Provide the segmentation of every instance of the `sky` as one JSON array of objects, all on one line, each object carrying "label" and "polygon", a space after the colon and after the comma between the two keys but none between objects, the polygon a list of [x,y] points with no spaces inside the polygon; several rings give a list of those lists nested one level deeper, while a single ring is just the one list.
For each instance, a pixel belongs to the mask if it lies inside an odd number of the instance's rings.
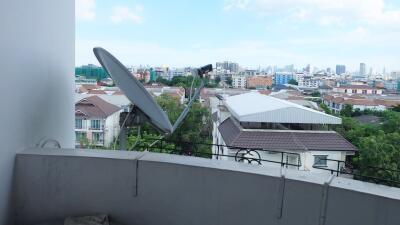
[{"label": "sky", "polygon": [[162,65],[174,67],[191,66],[198,66],[225,60],[238,62],[242,67],[253,68],[293,64],[298,68],[303,68],[308,64],[320,68],[334,68],[336,64],[344,64],[351,70],[357,71],[361,62],[367,63],[368,72],[370,67],[379,72],[386,68],[386,71],[400,70],[400,0],[204,0],[198,1],[190,0],[112,0],[76,0],[76,65],[99,64],[92,53],[92,48],[98,46],[107,49],[126,65],[144,65],[157,66]]}]

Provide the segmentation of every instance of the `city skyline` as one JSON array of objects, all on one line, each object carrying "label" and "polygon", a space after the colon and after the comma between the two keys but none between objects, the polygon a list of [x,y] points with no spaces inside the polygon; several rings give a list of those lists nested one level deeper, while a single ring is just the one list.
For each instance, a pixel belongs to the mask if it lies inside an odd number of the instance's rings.
[{"label": "city skyline", "polygon": [[366,63],[368,72],[371,66],[376,71],[382,71],[385,67],[387,72],[400,69],[397,53],[400,49],[400,45],[396,40],[400,33],[400,2],[378,0],[316,1],[302,0],[294,2],[289,0],[278,1],[266,0],[210,1],[192,2],[132,1],[120,0],[111,2],[98,0],[76,0],[76,65],[97,64],[91,49],[95,46],[103,46],[115,54],[125,63],[131,65],[167,65],[172,67],[195,66],[227,60],[238,62],[242,67],[254,68],[276,65],[280,67],[289,64],[294,64],[298,69],[310,64],[321,69],[333,68],[338,64],[346,65],[349,71],[357,71],[361,62]]}]

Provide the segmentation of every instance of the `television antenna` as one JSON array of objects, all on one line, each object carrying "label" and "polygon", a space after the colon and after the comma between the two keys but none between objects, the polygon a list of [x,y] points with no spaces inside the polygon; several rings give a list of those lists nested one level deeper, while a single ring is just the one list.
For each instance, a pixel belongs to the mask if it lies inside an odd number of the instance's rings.
[{"label": "television antenna", "polygon": [[[168,136],[174,133],[184,120],[189,112],[192,105],[199,96],[201,91],[204,87],[204,80],[203,78],[207,73],[212,71],[213,69],[211,64],[198,68],[192,70],[193,79],[190,90],[189,97],[189,101],[185,108],[173,125],[171,123],[167,115],[144,87],[129,71],[117,58],[103,48],[97,47],[93,49],[93,50],[96,57],[102,66],[112,78],[114,82],[122,91],[130,101],[133,106],[129,112],[124,114],[121,118],[121,131],[119,135],[120,145],[120,149],[126,149],[127,127],[138,126],[138,134],[136,143],[134,145],[135,147],[140,137],[140,127],[147,122],[164,136]],[[201,77],[201,83],[195,90],[193,94],[193,88],[194,82],[197,77]]]}]

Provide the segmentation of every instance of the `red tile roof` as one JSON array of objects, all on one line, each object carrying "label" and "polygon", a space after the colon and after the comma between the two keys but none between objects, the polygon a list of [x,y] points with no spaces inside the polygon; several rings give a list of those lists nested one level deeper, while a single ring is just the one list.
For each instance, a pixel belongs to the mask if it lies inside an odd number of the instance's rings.
[{"label": "red tile roof", "polygon": [[90,84],[82,84],[81,87],[87,90],[91,90],[101,88],[99,86]]},{"label": "red tile roof", "polygon": [[88,94],[107,94],[105,91],[101,90],[90,90],[89,89]]},{"label": "red tile roof", "polygon": [[106,118],[111,115],[120,110],[121,109],[117,106],[109,103],[97,96],[90,96],[92,97],[88,97],[81,100],[75,104],[75,115],[78,117],[82,117],[87,119],[94,118],[100,119],[101,118]]},{"label": "red tile roof", "polygon": [[238,123],[231,118],[227,118],[218,128],[227,146],[246,148],[256,148],[268,150],[287,151],[285,150],[294,151],[350,151],[354,152],[358,149],[337,133],[332,131],[311,131],[273,130],[243,130]]},{"label": "red tile roof", "polygon": [[367,85],[349,85],[345,86],[341,86],[337,88],[344,89],[359,89],[370,90],[377,89],[372,87],[371,87]]}]

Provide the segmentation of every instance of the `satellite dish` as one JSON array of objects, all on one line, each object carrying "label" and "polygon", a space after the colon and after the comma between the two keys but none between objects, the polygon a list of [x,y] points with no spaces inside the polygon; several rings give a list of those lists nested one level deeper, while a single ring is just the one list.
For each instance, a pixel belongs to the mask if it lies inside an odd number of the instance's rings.
[{"label": "satellite dish", "polygon": [[97,47],[93,49],[95,55],[102,66],[108,73],[116,84],[133,104],[135,106],[147,117],[148,122],[152,124],[156,128],[165,134],[171,134],[173,130],[172,131],[172,126],[166,114],[156,102],[152,96],[148,92],[140,82],[129,72],[127,68],[105,49]]},{"label": "satellite dish", "polygon": [[[93,49],[95,55],[102,66],[111,77],[116,84],[133,104],[135,107],[135,113],[141,117],[137,123],[148,122],[165,135],[170,135],[176,130],[188,114],[191,106],[200,94],[201,90],[204,86],[204,82],[202,79],[200,85],[192,96],[192,91],[194,80],[193,80],[190,92],[189,102],[173,126],[170,122],[166,114],[144,87],[128,70],[128,69],[111,54],[103,48],[97,47]],[[203,78],[204,75],[212,70],[212,65],[210,64],[198,69],[193,70],[193,75]]]}]

